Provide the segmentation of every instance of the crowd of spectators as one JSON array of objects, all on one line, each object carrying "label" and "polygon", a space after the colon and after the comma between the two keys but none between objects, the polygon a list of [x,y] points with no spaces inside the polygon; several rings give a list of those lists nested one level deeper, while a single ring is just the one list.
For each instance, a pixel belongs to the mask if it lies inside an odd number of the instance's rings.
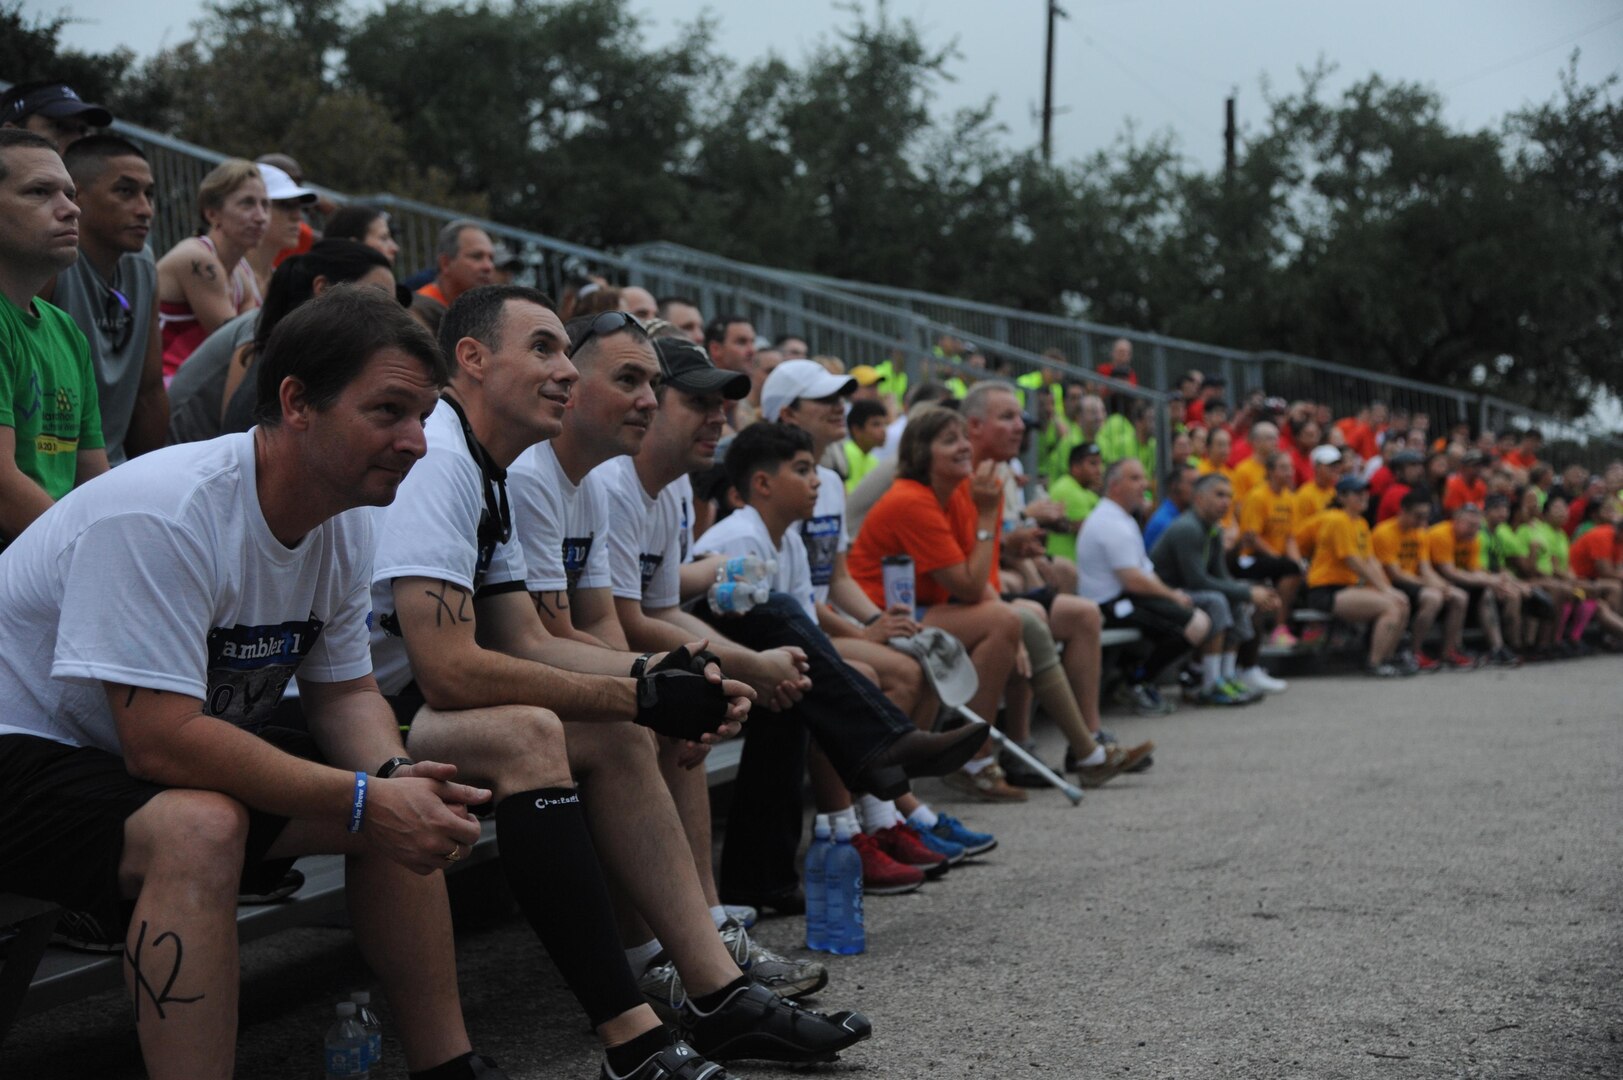
[{"label": "crowd of spectators", "polygon": [[[524,265],[469,220],[442,229],[431,265],[403,278],[387,213],[365,205],[325,206],[286,154],[222,162],[195,192],[198,232],[155,260],[147,241],[159,193],[143,153],[62,84],[25,84],[0,101],[0,598],[11,616],[0,642],[0,686],[17,706],[0,724],[0,888],[74,908],[79,944],[130,949],[139,996],[146,935],[174,936],[176,964],[137,1027],[151,1076],[229,1076],[236,1001],[233,911],[237,895],[297,886],[290,858],[316,850],[349,854],[355,929],[397,1016],[413,1078],[501,1077],[463,1030],[441,877],[480,835],[473,812],[493,818],[512,894],[602,1039],[605,1077],[716,1077],[706,1058],[822,1062],[871,1033],[866,1017],[794,1005],[831,981],[821,960],[772,954],[747,933],[756,918],[805,911],[798,863],[808,777],[816,811],[854,836],[869,893],[913,892],[998,842],[915,792],[913,779],[934,776],[971,801],[1020,803],[1048,781],[987,729],[1030,751],[1036,713],[1064,735],[1062,770],[1090,789],[1153,766],[1154,743],[1122,744],[1102,723],[1106,699],[1145,716],[1193,706],[1242,706],[1288,689],[1262,659],[1367,628],[1363,667],[1377,678],[1549,660],[1623,646],[1623,462],[1597,475],[1543,460],[1539,434],[1448,430],[1377,402],[1339,418],[1324,403],[1229,395],[1222,379],[1188,371],[1179,382],[1166,470],[1125,338],[1090,380],[1055,368],[1020,375],[950,334],[911,381],[896,357],[850,366],[792,334],[768,342],[746,318],[596,280],[553,299],[512,281]],[[745,739],[718,867],[703,764],[713,744]],[[719,613],[705,598],[719,571],[743,558],[767,570],[770,597],[746,613]],[[910,559],[915,602],[886,600],[886,562]],[[1122,648],[1103,647],[1107,630],[1135,630]]]}]

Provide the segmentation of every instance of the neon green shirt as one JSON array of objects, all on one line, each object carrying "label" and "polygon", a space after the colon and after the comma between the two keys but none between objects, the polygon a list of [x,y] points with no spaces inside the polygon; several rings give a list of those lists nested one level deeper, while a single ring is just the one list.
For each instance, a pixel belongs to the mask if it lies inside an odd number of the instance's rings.
[{"label": "neon green shirt", "polygon": [[[1055,481],[1049,490],[1049,497],[1061,505],[1070,521],[1079,522],[1085,519],[1099,503],[1101,496],[1084,487],[1068,474]],[[1046,548],[1049,555],[1075,560],[1077,537],[1074,533],[1065,534],[1051,533],[1047,535]]]}]

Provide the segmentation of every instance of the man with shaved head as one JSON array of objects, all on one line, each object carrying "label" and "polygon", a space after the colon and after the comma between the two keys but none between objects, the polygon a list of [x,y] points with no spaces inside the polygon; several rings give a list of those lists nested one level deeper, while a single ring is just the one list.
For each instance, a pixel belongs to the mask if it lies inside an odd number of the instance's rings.
[{"label": "man with shaved head", "polygon": [[658,316],[658,305],[652,293],[640,286],[632,285],[622,289],[620,295],[621,308],[631,314],[640,322],[646,325]]}]

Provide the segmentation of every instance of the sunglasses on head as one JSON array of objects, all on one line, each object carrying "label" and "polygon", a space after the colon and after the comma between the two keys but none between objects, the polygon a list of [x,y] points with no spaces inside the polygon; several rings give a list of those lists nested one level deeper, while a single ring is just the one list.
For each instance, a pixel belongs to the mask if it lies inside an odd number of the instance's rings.
[{"label": "sunglasses on head", "polygon": [[641,336],[647,338],[647,328],[630,313],[616,310],[604,312],[594,317],[587,329],[577,342],[572,343],[566,354],[572,358],[595,336],[606,336],[620,331],[629,327]]}]

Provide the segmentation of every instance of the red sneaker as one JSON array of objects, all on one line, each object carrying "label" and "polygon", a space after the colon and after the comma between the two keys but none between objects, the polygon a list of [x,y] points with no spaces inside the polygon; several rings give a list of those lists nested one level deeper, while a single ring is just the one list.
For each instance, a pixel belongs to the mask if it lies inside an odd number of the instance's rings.
[{"label": "red sneaker", "polygon": [[1415,664],[1418,672],[1429,673],[1440,671],[1443,664],[1438,660],[1416,650],[1415,655]]},{"label": "red sneaker", "polygon": [[865,894],[876,895],[887,895],[907,893],[917,890],[924,882],[924,873],[920,869],[898,862],[885,852],[874,838],[864,833],[856,833],[851,842],[861,857],[863,872],[863,889]]},{"label": "red sneaker", "polygon": [[1475,658],[1457,650],[1452,650],[1444,655],[1443,660],[1450,668],[1457,670],[1471,670],[1478,666]]},{"label": "red sneaker", "polygon": [[936,878],[947,872],[950,863],[947,858],[925,846],[911,830],[902,825],[894,825],[874,832],[873,838],[882,850],[898,863],[920,869],[927,878]]}]

